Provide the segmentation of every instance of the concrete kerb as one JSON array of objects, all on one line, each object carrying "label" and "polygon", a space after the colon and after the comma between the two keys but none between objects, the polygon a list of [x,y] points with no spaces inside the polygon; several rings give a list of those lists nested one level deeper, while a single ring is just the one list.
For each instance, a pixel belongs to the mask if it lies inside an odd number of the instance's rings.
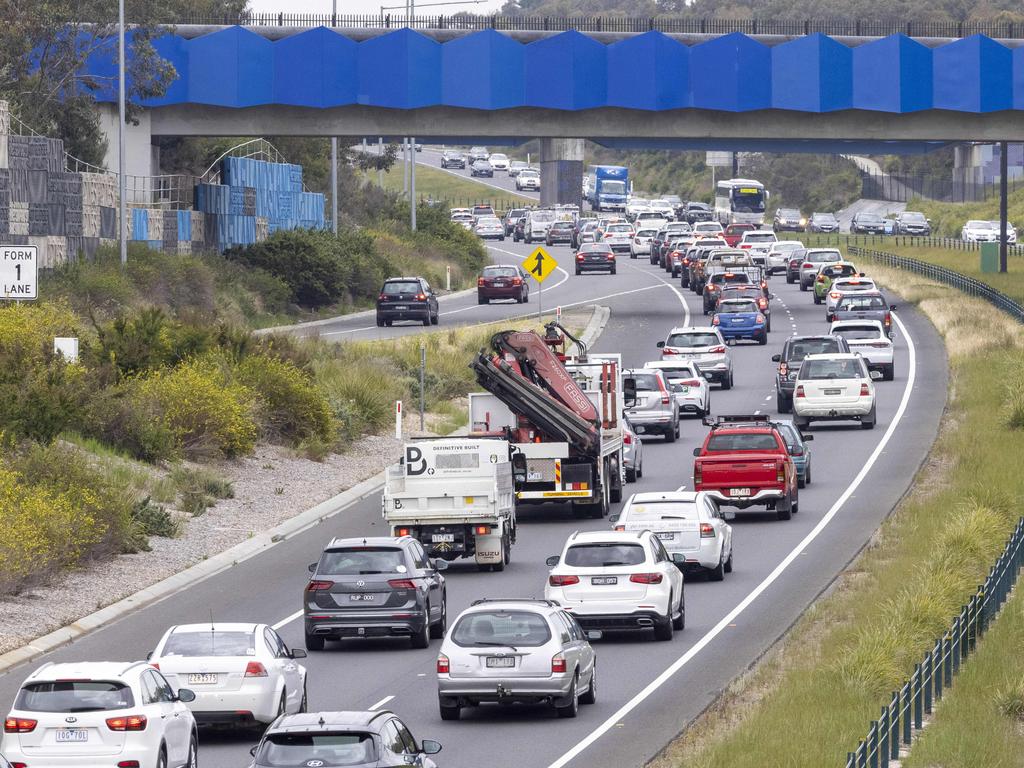
[{"label": "concrete kerb", "polygon": [[[24,646],[0,655],[0,675],[22,664],[30,663],[45,654],[66,645],[139,609],[155,603],[262,553],[278,544],[330,519],[350,506],[380,491],[384,482],[384,471],[274,527],[182,571],[172,575],[129,596],[36,639]],[[589,322],[581,335],[581,340],[589,346],[595,342],[608,322],[610,311],[607,307],[596,306]],[[452,432],[453,436],[468,434],[468,426]]]}]

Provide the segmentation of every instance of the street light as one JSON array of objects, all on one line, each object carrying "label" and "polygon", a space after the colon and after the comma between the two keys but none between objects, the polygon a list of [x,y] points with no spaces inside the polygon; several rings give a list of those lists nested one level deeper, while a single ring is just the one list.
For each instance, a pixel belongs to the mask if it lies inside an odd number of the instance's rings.
[{"label": "street light", "polygon": [[123,267],[127,262],[127,222],[126,217],[127,209],[126,205],[125,146],[124,126],[126,117],[125,112],[125,11],[124,0],[119,0],[119,86],[118,105],[119,109],[118,146],[119,217],[120,221],[119,233],[120,239],[120,260]]},{"label": "street light", "polygon": [[[338,140],[337,136],[332,136],[331,141],[331,177],[332,199],[332,231],[336,235],[338,231],[338,173],[337,169],[338,163]],[[332,25],[337,17],[337,0],[332,0]]]},{"label": "street light", "polygon": [[[420,4],[419,8],[458,5],[474,5],[488,2],[488,0],[454,0],[447,2],[441,2]],[[414,13],[416,5],[414,0],[409,0],[401,6],[380,6],[380,15],[383,16],[385,10],[404,10],[407,15],[407,20],[411,19]]]}]

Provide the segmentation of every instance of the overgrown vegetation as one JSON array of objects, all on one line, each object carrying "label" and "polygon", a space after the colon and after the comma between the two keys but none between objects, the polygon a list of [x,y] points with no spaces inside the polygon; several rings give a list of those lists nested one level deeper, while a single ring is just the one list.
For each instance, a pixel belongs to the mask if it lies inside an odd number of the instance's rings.
[{"label": "overgrown vegetation", "polygon": [[[908,203],[908,209],[921,211],[932,220],[933,232],[938,236],[959,238],[963,226],[968,220],[975,219],[999,221],[999,197],[995,195],[983,202],[971,203],[945,203],[916,199]],[[1013,190],[1008,196],[1008,221],[1015,224],[1019,230],[1024,230],[1024,188]],[[1024,243],[1024,231],[1019,232],[1020,242]]]}]

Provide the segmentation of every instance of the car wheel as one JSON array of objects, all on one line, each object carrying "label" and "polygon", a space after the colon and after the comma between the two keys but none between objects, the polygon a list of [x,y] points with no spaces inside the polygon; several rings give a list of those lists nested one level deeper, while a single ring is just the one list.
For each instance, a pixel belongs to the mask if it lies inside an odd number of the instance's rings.
[{"label": "car wheel", "polygon": [[483,305],[485,305],[489,303],[489,299],[485,297],[481,296],[478,296],[478,304]]},{"label": "car wheel", "polygon": [[673,629],[676,631],[681,631],[685,629],[685,601],[684,597],[680,599],[679,610],[679,614],[673,621]]},{"label": "car wheel", "polygon": [[626,469],[625,476],[626,474],[626,483],[635,483],[637,480],[637,471],[634,469]]},{"label": "car wheel", "polygon": [[722,390],[730,390],[734,386],[734,382],[733,373],[730,371],[727,378],[722,382]]},{"label": "car wheel", "polygon": [[654,627],[654,637],[656,641],[668,641],[672,640],[674,633],[673,619],[672,614],[673,596],[670,596],[668,607],[667,615],[656,620]]},{"label": "car wheel", "polygon": [[785,500],[785,504],[778,507],[776,511],[778,520],[790,520],[793,512],[795,503],[792,497]]},{"label": "car wheel", "polygon": [[811,468],[811,464],[809,461],[805,470],[805,477],[804,479],[805,485],[809,485],[812,481]]},{"label": "car wheel", "polygon": [[791,410],[791,404],[788,398],[777,391],[777,411],[781,414],[789,413]]},{"label": "car wheel", "polygon": [[385,325],[388,327],[392,327],[393,325],[393,321],[391,320],[385,320]]},{"label": "car wheel", "polygon": [[861,428],[869,430],[874,429],[876,422],[876,413],[874,407],[870,414],[869,419],[865,419],[861,421]]},{"label": "car wheel", "polygon": [[802,292],[806,292],[808,288],[807,287],[804,283],[805,282],[801,281],[799,290]]},{"label": "car wheel", "polygon": [[595,704],[597,700],[597,683],[596,662],[595,662],[589,684],[587,690],[580,696],[579,700],[580,704],[587,705]]},{"label": "car wheel", "polygon": [[612,267],[610,271],[610,274],[615,275],[617,272],[615,267]]},{"label": "car wheel", "polygon": [[726,573],[732,573],[733,569],[733,552],[730,547],[730,552],[729,557],[726,561],[724,569]]},{"label": "car wheel", "polygon": [[803,431],[809,428],[811,421],[808,417],[803,417],[794,414],[793,419],[793,425],[799,430]]},{"label": "car wheel", "polygon": [[532,244],[533,240],[532,236],[526,236],[524,241],[528,244]]},{"label": "car wheel", "polygon": [[160,751],[157,762],[157,768],[167,768],[167,757],[166,753],[165,748],[161,746]]},{"label": "car wheel", "polygon": [[581,271],[578,267],[575,271],[576,276],[581,274]]},{"label": "car wheel", "polygon": [[190,737],[190,742],[187,760],[185,764],[185,768],[198,768],[198,748],[196,735],[193,733]]},{"label": "car wheel", "polygon": [[787,271],[786,278],[786,280],[787,284],[791,284],[795,282],[794,278]]},{"label": "car wheel", "polygon": [[321,636],[311,635],[307,633],[305,636],[305,647],[307,651],[314,652],[324,650],[325,644],[325,638]]},{"label": "car wheel", "polygon": [[800,475],[798,478],[798,488],[804,488],[806,484],[805,477],[804,475]]},{"label": "car wheel", "polygon": [[422,628],[417,632],[411,636],[411,647],[417,649],[424,649],[429,647],[430,640],[429,621],[429,605]]},{"label": "car wheel", "polygon": [[566,698],[569,700],[569,704],[562,706],[556,706],[556,711],[559,717],[566,718],[573,718],[577,717],[579,708],[578,683],[578,675],[574,677],[569,693]]},{"label": "car wheel", "polygon": [[436,639],[443,639],[447,629],[447,602],[446,597],[442,599],[441,618],[430,627],[430,637]]},{"label": "car wheel", "polygon": [[665,438],[665,442],[669,443],[673,443],[676,441],[677,433],[677,428],[674,426],[670,426],[664,434]]},{"label": "car wheel", "polygon": [[763,331],[758,338],[758,345],[766,345],[768,340],[767,331]]},{"label": "car wheel", "polygon": [[444,721],[456,721],[460,719],[461,707],[457,705],[451,706],[447,706],[443,704],[439,704],[440,717]]},{"label": "car wheel", "polygon": [[719,561],[715,567],[707,570],[709,581],[714,581],[718,582],[724,580],[725,570],[725,564],[722,555],[725,553],[720,553],[720,557]]},{"label": "car wheel", "polygon": [[524,293],[523,299],[523,303],[529,303],[529,290],[527,289]]},{"label": "car wheel", "polygon": [[432,320],[431,316],[428,311],[427,316],[423,319],[422,324],[425,326],[429,326],[432,324]]}]

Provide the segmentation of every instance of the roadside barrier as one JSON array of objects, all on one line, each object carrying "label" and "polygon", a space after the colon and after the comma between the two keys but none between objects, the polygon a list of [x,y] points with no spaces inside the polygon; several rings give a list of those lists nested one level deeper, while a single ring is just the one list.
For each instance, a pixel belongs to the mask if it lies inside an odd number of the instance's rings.
[{"label": "roadside barrier", "polygon": [[[916,247],[933,247],[970,252],[976,252],[980,251],[981,242],[966,242],[958,238],[929,236],[852,234],[838,233],[810,233],[815,234],[827,245],[831,244],[834,239],[836,245],[882,245],[889,244],[897,246]],[[1012,256],[1024,256],[1024,245],[1017,245],[1009,244],[1007,253]],[[799,239],[800,233],[795,233],[794,239]]]}]

